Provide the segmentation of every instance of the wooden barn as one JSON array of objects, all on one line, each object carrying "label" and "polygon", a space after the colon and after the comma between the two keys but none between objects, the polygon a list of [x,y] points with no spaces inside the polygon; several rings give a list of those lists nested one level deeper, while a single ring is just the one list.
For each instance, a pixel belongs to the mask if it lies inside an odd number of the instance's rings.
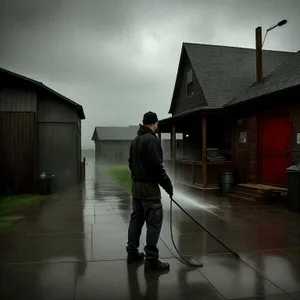
[{"label": "wooden barn", "polygon": [[59,189],[77,184],[80,179],[81,169],[81,120],[85,118],[82,106],[61,95],[39,82],[4,69],[0,69],[0,193],[28,193],[36,192],[38,188],[38,179],[42,172],[54,174],[53,189]]},{"label": "wooden barn", "polygon": [[96,127],[93,134],[92,139],[95,143],[95,157],[96,163],[109,162],[125,163],[128,161],[130,145],[132,140],[134,139],[137,133],[139,126],[129,126],[127,127]]},{"label": "wooden barn", "polygon": [[[237,96],[256,82],[256,70],[255,66],[256,56],[256,49],[250,49],[222,46],[184,43],[182,47],[173,95],[169,112],[172,116],[159,122],[160,133],[171,132],[172,158],[165,161],[166,166],[172,171],[177,182],[204,190],[219,188],[220,174],[224,172],[233,172],[237,169],[239,180],[243,182],[248,182],[248,174],[242,173],[248,171],[236,165],[241,164],[239,155],[246,155],[244,150],[240,150],[243,154],[239,153],[235,147],[236,143],[235,128],[246,109],[242,104],[234,110],[225,106]],[[295,54],[290,52],[263,51],[262,55],[263,59],[264,74],[269,75]],[[179,159],[176,154],[176,133],[183,133],[183,156]],[[247,147],[252,147],[246,142]],[[248,163],[248,159],[242,163]],[[241,135],[241,142],[244,142]]]}]

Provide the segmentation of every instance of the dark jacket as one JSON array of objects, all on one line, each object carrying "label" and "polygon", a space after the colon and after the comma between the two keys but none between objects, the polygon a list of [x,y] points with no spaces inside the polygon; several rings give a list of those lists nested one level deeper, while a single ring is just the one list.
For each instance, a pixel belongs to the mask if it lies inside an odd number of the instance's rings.
[{"label": "dark jacket", "polygon": [[129,164],[129,168],[131,172],[132,184],[132,194],[133,198],[142,199],[161,199],[161,195],[159,185],[169,194],[173,194],[173,187],[171,181],[164,168],[163,163],[163,155],[161,146],[159,140],[151,129],[146,126],[140,126],[136,137],[132,142],[130,147]]}]

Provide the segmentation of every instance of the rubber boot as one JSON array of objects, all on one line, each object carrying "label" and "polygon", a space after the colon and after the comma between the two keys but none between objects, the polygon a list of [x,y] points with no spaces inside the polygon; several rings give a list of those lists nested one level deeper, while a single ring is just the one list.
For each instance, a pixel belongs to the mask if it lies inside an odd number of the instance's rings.
[{"label": "rubber boot", "polygon": [[158,260],[155,260],[151,261],[147,260],[145,261],[145,265],[144,267],[146,272],[151,271],[166,272],[170,270],[170,264],[168,263],[164,263]]},{"label": "rubber boot", "polygon": [[139,252],[133,253],[129,252],[127,255],[127,263],[129,263],[142,262],[144,259],[144,253],[137,253]]}]

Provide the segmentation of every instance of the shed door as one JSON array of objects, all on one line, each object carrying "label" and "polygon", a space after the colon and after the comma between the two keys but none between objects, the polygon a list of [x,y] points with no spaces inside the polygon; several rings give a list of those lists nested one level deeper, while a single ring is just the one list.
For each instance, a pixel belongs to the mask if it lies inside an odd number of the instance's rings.
[{"label": "shed door", "polygon": [[0,194],[4,192],[22,193],[33,192],[35,191],[36,175],[36,122],[35,113],[27,112],[0,112]]},{"label": "shed door", "polygon": [[76,123],[38,123],[38,130],[39,162],[39,173],[45,172],[46,173],[54,174],[55,176],[53,183],[53,189],[67,189],[74,186],[78,183],[79,166],[78,155],[79,148],[78,137],[78,128]]},{"label": "shed door", "polygon": [[286,168],[290,166],[290,149],[291,145],[292,131],[289,113],[277,113],[260,119],[259,130],[259,143],[258,147],[259,155],[259,164],[260,182],[264,184],[272,184],[286,186],[286,176],[285,172]]}]

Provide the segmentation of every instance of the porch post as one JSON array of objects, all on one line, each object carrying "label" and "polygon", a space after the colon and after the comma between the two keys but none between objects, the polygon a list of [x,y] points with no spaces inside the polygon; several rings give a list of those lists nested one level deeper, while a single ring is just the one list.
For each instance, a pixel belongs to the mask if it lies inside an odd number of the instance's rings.
[{"label": "porch post", "polygon": [[205,115],[203,118],[202,116],[202,174],[203,184],[203,188],[206,188],[207,186],[207,164],[206,159],[207,137],[206,119]]},{"label": "porch post", "polygon": [[176,164],[176,132],[176,128],[175,123],[172,127],[171,142],[171,148],[172,154],[171,152],[172,162],[172,171],[173,179],[175,182]]}]

